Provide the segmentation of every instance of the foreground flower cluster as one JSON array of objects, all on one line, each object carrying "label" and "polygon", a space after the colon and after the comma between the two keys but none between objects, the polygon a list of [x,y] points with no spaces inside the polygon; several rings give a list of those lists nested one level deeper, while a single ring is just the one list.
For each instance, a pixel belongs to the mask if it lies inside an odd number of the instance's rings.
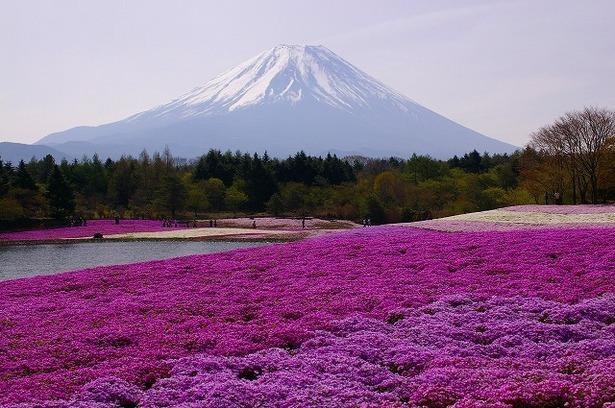
[{"label": "foreground flower cluster", "polygon": [[93,237],[97,232],[104,235],[131,233],[138,232],[150,232],[167,230],[178,228],[163,227],[161,221],[149,220],[121,220],[119,224],[115,224],[114,220],[107,219],[105,220],[89,220],[85,226],[65,227],[34,230],[0,233],[0,240],[19,241],[30,241],[53,240],[71,238],[80,238]]},{"label": "foreground flower cluster", "polygon": [[403,227],[384,227],[355,230],[305,241],[218,254],[103,268],[0,283],[0,404],[50,407],[193,406],[451,406],[598,406],[615,399],[615,229],[542,230],[454,234]]}]

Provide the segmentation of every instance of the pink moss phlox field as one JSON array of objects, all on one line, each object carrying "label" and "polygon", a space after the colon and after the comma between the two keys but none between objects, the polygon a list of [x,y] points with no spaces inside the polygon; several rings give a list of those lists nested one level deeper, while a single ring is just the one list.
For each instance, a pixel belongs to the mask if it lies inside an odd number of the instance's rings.
[{"label": "pink moss phlox field", "polygon": [[93,237],[95,233],[100,233],[104,235],[131,233],[138,232],[152,232],[183,228],[184,227],[172,228],[162,226],[162,221],[150,220],[121,220],[119,224],[115,224],[114,220],[89,220],[86,226],[65,227],[44,229],[2,233],[0,233],[0,240],[19,241],[28,241],[51,240],[71,238],[76,238]]},{"label": "pink moss phlox field", "polygon": [[[261,218],[232,218],[220,220],[217,223],[218,227],[249,228],[253,228],[253,222],[256,221],[256,227],[259,229],[296,230],[303,230],[302,219],[263,217]],[[309,218],[305,220],[305,230],[330,229],[338,229],[358,227],[358,225],[350,221],[343,220],[333,221],[322,220],[322,219]]]},{"label": "pink moss phlox field", "polygon": [[584,406],[599,406],[615,398],[615,331],[612,327],[615,295],[579,303],[574,306],[532,298],[494,298],[484,301],[476,301],[463,297],[448,298],[417,309],[397,310],[384,320],[353,317],[336,323],[329,330],[320,332],[296,350],[270,349],[244,357],[222,357],[200,356],[184,358],[174,365],[169,378],[163,379],[141,399],[141,405],[154,407],[193,403],[203,406],[306,406],[342,406],[407,402],[413,406],[447,406],[459,401],[467,404],[481,402],[552,406],[568,402]]},{"label": "pink moss phlox field", "polygon": [[455,232],[485,232],[496,231],[500,232],[530,230],[556,230],[585,229],[591,228],[594,229],[613,229],[613,223],[581,223],[539,224],[517,223],[490,221],[449,219],[443,218],[416,222],[407,225],[414,227],[438,231]]},{"label": "pink moss phlox field", "polygon": [[[174,406],[224,407],[229,406],[393,406],[404,403],[413,406],[562,406],[598,407],[615,398],[615,331],[613,327],[615,296],[610,295],[572,305],[532,298],[509,298],[495,297],[483,301],[455,295],[416,309],[400,309],[393,311],[384,319],[353,317],[335,322],[296,348],[269,348],[244,357],[226,357],[201,354],[176,360],[169,374],[145,391],[114,377],[95,380],[83,387],[60,406],[78,406],[87,402],[115,406],[165,407]],[[44,407],[58,407],[59,402],[43,404]]]},{"label": "pink moss phlox field", "polygon": [[538,212],[554,214],[592,214],[615,213],[615,205],[608,205],[603,205],[523,205],[501,208],[501,210],[524,212]]},{"label": "pink moss phlox field", "polygon": [[0,283],[0,405],[55,400],[39,406],[156,406],[167,405],[225,406],[227,401],[253,406],[266,399],[273,406],[356,406],[358,401],[367,406],[441,406],[456,402],[458,407],[485,406],[592,406],[613,397],[615,265],[615,228],[466,233],[454,234],[403,227],[364,228],[298,242],[223,253],[108,267]]}]

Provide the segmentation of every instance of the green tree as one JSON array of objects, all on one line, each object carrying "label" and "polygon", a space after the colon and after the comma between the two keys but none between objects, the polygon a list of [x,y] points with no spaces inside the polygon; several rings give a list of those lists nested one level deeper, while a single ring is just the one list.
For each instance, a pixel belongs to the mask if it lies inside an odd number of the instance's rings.
[{"label": "green tree", "polygon": [[481,155],[475,150],[474,150],[468,154],[465,154],[459,161],[459,166],[468,172],[473,173],[478,173],[482,171],[484,167],[483,166]]},{"label": "green tree", "polygon": [[74,193],[71,187],[65,179],[58,165],[54,165],[48,179],[46,194],[50,210],[50,215],[56,218],[65,218],[73,213],[75,206],[75,202]]},{"label": "green tree", "polygon": [[109,181],[109,186],[108,191],[114,207],[119,207],[124,208],[128,207],[129,203],[135,192],[139,183],[136,177],[136,168],[137,164],[135,160],[130,157],[123,157],[112,165],[112,175]]},{"label": "green tree", "polygon": [[284,209],[284,204],[282,198],[279,193],[276,193],[272,195],[270,199],[267,203],[267,209],[272,215],[277,216],[281,215],[283,213]]},{"label": "green tree", "polygon": [[176,213],[183,208],[186,198],[186,190],[178,175],[173,173],[171,173],[164,176],[161,182],[161,185],[158,191],[156,203],[160,209],[170,212],[172,218],[176,218]]},{"label": "green tree", "polygon": [[0,158],[0,197],[4,196],[8,193],[10,186],[11,171],[12,169],[7,163],[5,164]]},{"label": "green tree", "polygon": [[295,212],[304,213],[308,210],[309,204],[310,187],[298,182],[289,182],[281,190],[280,194],[283,203],[283,207],[287,210]]},{"label": "green tree", "polygon": [[225,188],[224,182],[218,178],[209,178],[205,183],[205,192],[209,203],[212,208],[216,210],[221,210],[224,204]]},{"label": "green tree", "polygon": [[0,198],[0,220],[5,221],[13,221],[18,219],[24,217],[24,210],[20,203],[16,200],[7,196],[6,198]]},{"label": "green tree", "polygon": [[277,190],[277,186],[273,172],[256,153],[251,159],[249,164],[248,169],[244,169],[245,191],[247,194],[248,207],[252,210],[260,211],[265,208],[265,204],[269,199]]},{"label": "green tree", "polygon": [[21,160],[19,164],[15,173],[15,179],[13,185],[18,188],[26,190],[31,190],[33,191],[37,189],[37,187],[32,177],[26,167],[25,161]]},{"label": "green tree", "polygon": [[198,212],[206,211],[209,207],[209,203],[207,195],[205,189],[204,182],[198,182],[196,183],[191,183],[188,189],[186,205],[188,206],[186,207],[192,211],[196,220],[198,217]]},{"label": "green tree", "polygon": [[384,208],[378,199],[378,198],[373,195],[370,195],[367,200],[366,205],[365,218],[370,219],[371,223],[375,225],[382,224],[386,222],[386,217],[385,213]]},{"label": "green tree", "polygon": [[55,164],[55,160],[52,155],[47,154],[43,159],[39,161],[38,166],[38,180],[43,183],[47,182]]},{"label": "green tree", "polygon": [[234,185],[227,189],[225,194],[224,201],[225,207],[230,210],[235,214],[239,208],[248,201],[248,196],[238,188]]}]

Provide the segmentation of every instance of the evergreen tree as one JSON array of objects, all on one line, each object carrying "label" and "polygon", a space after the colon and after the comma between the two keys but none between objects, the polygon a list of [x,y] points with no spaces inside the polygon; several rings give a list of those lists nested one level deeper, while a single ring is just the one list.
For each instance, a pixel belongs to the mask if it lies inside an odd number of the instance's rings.
[{"label": "evergreen tree", "polygon": [[267,167],[264,164],[256,153],[251,160],[251,165],[244,175],[246,187],[245,188],[247,195],[249,198],[248,205],[251,210],[260,211],[264,209],[266,203],[277,190],[277,186],[273,172]]},{"label": "evergreen tree", "polygon": [[162,183],[157,195],[158,196],[157,203],[159,207],[170,212],[172,218],[175,218],[177,211],[181,210],[184,206],[187,193],[185,188],[179,177],[174,173],[170,173],[163,177]]},{"label": "evergreen tree", "polygon": [[453,158],[449,159],[447,163],[448,163],[449,167],[454,168],[459,168],[460,166],[460,160],[457,155],[454,155]]},{"label": "evergreen tree", "polygon": [[50,210],[50,215],[56,218],[63,218],[72,214],[75,207],[74,193],[71,187],[67,182],[58,166],[54,165],[49,176],[46,194]]},{"label": "evergreen tree", "polygon": [[223,181],[226,186],[231,186],[234,174],[232,163],[232,156],[230,151],[223,155],[220,151],[211,149],[205,156],[201,156],[197,163],[193,174],[195,179],[200,180],[206,180],[212,178],[217,178]]},{"label": "evergreen tree", "polygon": [[52,155],[47,154],[38,164],[38,178],[39,182],[43,183],[47,182],[55,164],[55,160]]},{"label": "evergreen tree", "polygon": [[13,185],[18,188],[26,190],[31,190],[33,191],[37,189],[37,187],[32,177],[28,171],[25,162],[21,160],[16,170]]},{"label": "evergreen tree", "polygon": [[473,173],[478,173],[483,170],[482,159],[480,154],[474,149],[472,152],[463,156],[459,161],[459,166],[468,172]]},{"label": "evergreen tree", "polygon": [[5,196],[8,192],[9,191],[10,183],[9,173],[6,168],[4,163],[0,158],[0,198]]},{"label": "evergreen tree", "polygon": [[134,159],[123,157],[120,160],[113,164],[112,176],[109,181],[108,191],[115,207],[125,208],[128,207],[130,200],[133,196],[138,186],[138,180],[136,180],[136,164]]}]

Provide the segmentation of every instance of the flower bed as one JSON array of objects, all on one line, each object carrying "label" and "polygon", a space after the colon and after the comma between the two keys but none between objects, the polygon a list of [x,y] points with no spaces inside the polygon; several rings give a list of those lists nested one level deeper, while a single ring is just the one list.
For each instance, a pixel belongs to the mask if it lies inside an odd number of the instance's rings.
[{"label": "flower bed", "polygon": [[613,367],[615,359],[615,333],[613,329],[615,278],[615,228],[497,232],[453,234],[403,227],[381,227],[355,230],[299,242],[217,254],[94,269],[0,283],[0,405],[61,399],[36,406],[129,406],[158,407],[193,403],[197,406],[255,405],[296,406],[416,405],[443,406],[457,402],[459,406],[542,406],[568,402],[572,406],[597,406],[615,398]]},{"label": "flower bed", "polygon": [[414,227],[451,232],[505,231],[528,229],[579,228],[600,228],[605,227],[609,228],[615,225],[615,206],[537,206],[519,206],[502,208],[494,210],[463,214],[443,218],[424,221],[408,224]]},{"label": "flower bed", "polygon": [[586,228],[592,228],[596,229],[607,228],[613,228],[613,223],[604,222],[600,223],[584,222],[585,223],[573,222],[554,224],[526,223],[520,223],[497,221],[471,220],[444,218],[417,222],[411,224],[412,227],[428,229],[437,231],[456,232],[483,232],[498,231],[502,232],[507,231],[532,230],[559,230]]},{"label": "flower bed", "polygon": [[115,224],[114,220],[89,220],[85,226],[66,227],[34,230],[0,233],[0,240],[19,241],[30,241],[53,240],[72,238],[79,238],[92,237],[97,233],[102,233],[104,238],[105,235],[130,233],[139,232],[145,232],[162,231],[172,229],[179,229],[184,227],[171,228],[162,226],[162,221],[148,220],[120,220],[120,224]]},{"label": "flower bed", "polygon": [[305,218],[305,228],[303,228],[302,219],[298,218],[281,218],[267,217],[247,218],[232,218],[217,220],[217,227],[248,228],[252,228],[255,220],[256,222],[256,228],[261,229],[296,230],[342,229],[348,229],[360,226],[350,221],[343,220],[331,221],[315,218]]},{"label": "flower bed", "polygon": [[556,214],[592,214],[611,213],[615,213],[615,205],[609,205],[523,205],[507,207],[503,208],[503,210],[525,212],[538,212]]},{"label": "flower bed", "polygon": [[444,406],[455,402],[459,406],[496,406],[502,402],[517,406],[556,406],[566,400],[575,401],[582,406],[600,406],[615,397],[615,361],[613,357],[613,332],[609,328],[615,306],[615,295],[579,303],[574,306],[532,298],[493,298],[482,302],[460,297],[447,298],[417,309],[406,309],[391,313],[387,321],[358,317],[348,318],[307,340],[295,354],[279,349],[270,349],[244,357],[193,356],[182,359],[173,368],[169,378],[164,379],[150,392],[142,393],[141,405],[150,407],[169,406],[190,403],[208,407],[231,406],[302,406],[307,400],[316,406],[365,405],[379,406],[397,404],[402,401],[412,406]]}]

